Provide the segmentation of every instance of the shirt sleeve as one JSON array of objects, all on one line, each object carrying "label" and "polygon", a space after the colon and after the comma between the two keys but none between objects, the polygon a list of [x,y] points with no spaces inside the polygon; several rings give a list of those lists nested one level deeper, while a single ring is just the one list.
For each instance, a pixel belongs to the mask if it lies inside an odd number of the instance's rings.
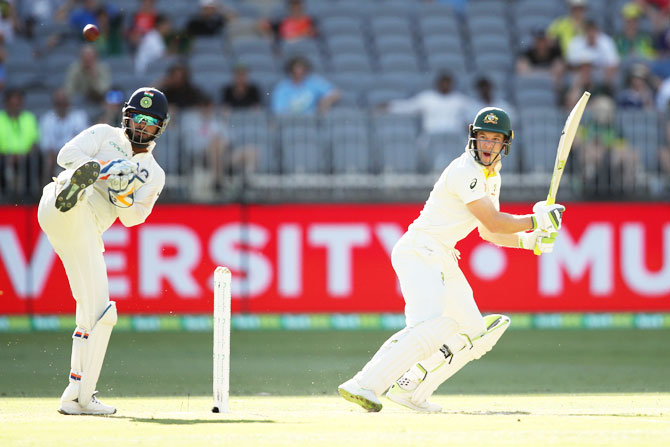
[{"label": "shirt sleeve", "polygon": [[389,111],[394,113],[398,113],[407,114],[416,113],[420,112],[423,107],[425,100],[424,101],[425,96],[423,94],[419,94],[415,96],[407,99],[392,100],[389,104]]},{"label": "shirt sleeve", "polygon": [[106,132],[110,126],[101,124],[91,127],[81,132],[67,143],[60,150],[57,159],[58,165],[66,169],[73,169],[85,162],[95,158],[95,156],[99,151]]},{"label": "shirt sleeve", "polygon": [[486,184],[484,174],[469,166],[455,166],[450,172],[447,181],[448,188],[462,200],[466,204],[474,201],[486,196]]},{"label": "shirt sleeve", "polygon": [[133,205],[127,208],[119,208],[117,209],[119,219],[124,226],[129,227],[142,224],[151,213],[154,205],[163,189],[165,182],[165,174],[158,164],[154,163],[153,176],[150,181],[145,184],[134,193],[134,201]]}]

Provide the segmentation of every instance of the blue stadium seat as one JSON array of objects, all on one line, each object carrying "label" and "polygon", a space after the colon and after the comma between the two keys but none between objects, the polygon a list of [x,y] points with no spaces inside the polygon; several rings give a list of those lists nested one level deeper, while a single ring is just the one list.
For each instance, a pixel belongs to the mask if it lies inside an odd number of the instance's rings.
[{"label": "blue stadium seat", "polygon": [[192,54],[206,54],[213,55],[222,54],[224,51],[224,44],[223,40],[219,35],[214,37],[200,37],[193,39],[190,50]]},{"label": "blue stadium seat", "polygon": [[424,136],[425,144],[425,164],[428,170],[432,172],[441,172],[447,167],[449,163],[462,154],[467,141],[467,137],[466,133],[455,134],[453,133],[438,133]]},{"label": "blue stadium seat", "polygon": [[279,164],[280,158],[278,150],[275,146],[275,136],[272,129],[269,125],[267,115],[262,111],[251,111],[247,112],[235,111],[229,117],[228,122],[231,135],[231,139],[234,147],[241,147],[246,146],[256,148],[258,156],[258,163],[256,168],[256,172],[262,174],[275,174],[279,172]]},{"label": "blue stadium seat", "polygon": [[331,155],[334,173],[354,173],[363,174],[369,172],[371,165],[368,115],[363,111],[356,108],[334,108],[325,116],[324,124],[327,140]]},{"label": "blue stadium seat", "polygon": [[621,129],[625,138],[627,138],[630,145],[638,151],[641,163],[647,170],[654,171],[658,168],[658,149],[662,142],[661,137],[661,129],[662,125],[659,121],[659,115],[654,111],[620,109],[618,113],[617,122]]},{"label": "blue stadium seat", "polygon": [[336,34],[330,36],[325,39],[325,44],[330,55],[345,53],[352,53],[364,55],[367,55],[367,49],[365,41],[362,35],[358,34],[346,34],[340,35]]},{"label": "blue stadium seat", "polygon": [[373,130],[374,140],[381,171],[385,173],[418,173],[420,156],[417,145],[418,126],[415,117],[406,115],[383,114],[373,117]]},{"label": "blue stadium seat", "polygon": [[324,173],[328,164],[327,156],[324,152],[318,129],[318,124],[315,116],[281,116],[276,119],[279,126],[281,149],[281,166],[283,174],[307,174]]},{"label": "blue stadium seat", "polygon": [[404,34],[411,35],[410,23],[406,17],[392,16],[375,16],[370,19],[370,29],[374,35],[387,34],[395,34],[399,35]]},{"label": "blue stadium seat", "polygon": [[378,54],[401,53],[405,53],[414,55],[416,51],[411,36],[403,34],[398,35],[394,34],[383,34],[375,36],[375,47]]},{"label": "blue stadium seat", "polygon": [[352,72],[369,73],[373,70],[367,55],[349,53],[351,54],[332,54],[330,62],[332,69],[336,72]]},{"label": "blue stadium seat", "polygon": [[404,91],[400,91],[396,89],[388,88],[382,88],[372,87],[371,89],[364,93],[365,102],[369,107],[373,107],[381,105],[393,100],[397,99],[401,99],[406,97],[409,95]]},{"label": "blue stadium seat", "polygon": [[520,163],[524,173],[544,173],[549,174],[553,171],[556,149],[566,116],[564,112],[555,107],[537,107],[521,109],[519,130],[513,148],[516,152],[520,147]]},{"label": "blue stadium seat", "polygon": [[381,72],[393,71],[398,72],[419,72],[419,68],[417,60],[414,53],[380,53],[378,62]]}]

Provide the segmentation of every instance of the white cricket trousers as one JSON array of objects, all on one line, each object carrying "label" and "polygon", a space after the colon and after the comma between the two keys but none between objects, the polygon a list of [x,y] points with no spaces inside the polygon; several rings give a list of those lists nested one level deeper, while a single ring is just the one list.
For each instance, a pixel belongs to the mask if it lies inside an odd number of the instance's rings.
[{"label": "white cricket trousers", "polygon": [[447,248],[430,235],[416,230],[408,230],[393,247],[391,259],[393,267],[399,279],[401,289],[405,302],[406,327],[413,327],[424,321],[444,316],[451,318],[459,324],[458,332],[473,337],[485,332],[484,320],[474,300],[473,291],[459,267],[456,249]]},{"label": "white cricket trousers", "polygon": [[64,266],[73,296],[76,302],[76,325],[87,331],[91,331],[109,303],[109,291],[106,267],[104,260],[101,233],[97,227],[96,217],[91,206],[85,197],[75,206],[67,212],[58,211],[55,206],[56,184],[53,182],[44,187],[38,210],[38,221]]}]

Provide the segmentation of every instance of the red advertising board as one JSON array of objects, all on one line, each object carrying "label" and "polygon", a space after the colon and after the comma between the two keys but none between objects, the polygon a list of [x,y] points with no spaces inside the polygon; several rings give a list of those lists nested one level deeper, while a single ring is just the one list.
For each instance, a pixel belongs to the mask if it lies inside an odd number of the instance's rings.
[{"label": "red advertising board", "polygon": [[[390,261],[391,247],[421,210],[421,205],[254,205],[200,206],[159,204],[145,224],[128,229],[117,223],[104,234],[110,291],[122,313],[203,313],[212,311],[212,274],[216,265],[226,265],[233,271],[233,312],[403,312],[403,303]],[[481,240],[475,231],[457,246],[463,256],[459,264],[472,285],[480,310],[517,312],[670,311],[670,204],[578,203],[568,204],[563,227],[553,253],[538,257],[526,250],[498,248]],[[0,207],[0,314],[71,313],[75,308],[63,267],[37,224],[35,207]],[[530,204],[503,204],[503,212],[529,213]]]}]

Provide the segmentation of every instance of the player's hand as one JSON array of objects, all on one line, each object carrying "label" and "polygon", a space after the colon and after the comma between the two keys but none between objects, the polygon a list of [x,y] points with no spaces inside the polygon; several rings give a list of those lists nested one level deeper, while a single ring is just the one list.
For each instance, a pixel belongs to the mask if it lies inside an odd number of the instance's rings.
[{"label": "player's hand", "polygon": [[523,233],[519,234],[519,248],[530,250],[534,250],[535,254],[548,253],[552,252],[556,238],[558,234],[557,232],[549,232],[541,230],[534,230],[533,232]]},{"label": "player's hand", "polygon": [[123,208],[128,208],[134,204],[134,187],[132,182],[126,189],[122,190],[115,190],[108,186],[108,197],[111,203],[118,207]]},{"label": "player's hand", "polygon": [[562,215],[565,210],[564,206],[559,204],[547,205],[545,201],[541,201],[536,203],[533,208],[533,214],[532,218],[533,222],[533,230],[539,229],[551,232],[556,232],[561,228],[562,220]]},{"label": "player's hand", "polygon": [[118,159],[112,160],[106,164],[104,166],[101,170],[101,178],[107,181],[108,188],[118,192],[126,191],[129,187],[138,171],[138,164],[125,159]]}]

